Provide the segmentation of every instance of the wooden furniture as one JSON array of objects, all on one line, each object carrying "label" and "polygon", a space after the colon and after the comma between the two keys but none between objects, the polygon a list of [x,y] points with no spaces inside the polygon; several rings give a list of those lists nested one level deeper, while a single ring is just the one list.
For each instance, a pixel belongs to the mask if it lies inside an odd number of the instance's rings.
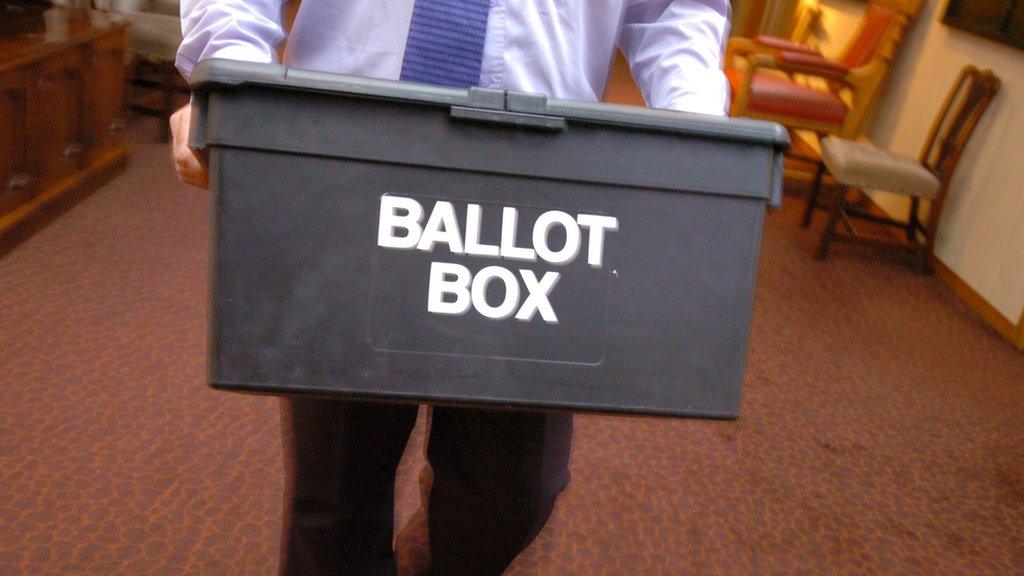
[{"label": "wooden furniture", "polygon": [[[881,150],[865,143],[831,137],[822,140],[822,161],[817,184],[826,168],[840,185],[833,202],[829,221],[819,243],[817,257],[824,260],[833,239],[841,238],[899,247],[918,255],[922,272],[929,268],[934,247],[935,235],[950,182],[962,153],[978,123],[999,89],[1000,81],[990,70],[979,71],[974,65],[963,69],[940,110],[917,160]],[[849,188],[882,190],[911,197],[910,217],[905,221],[858,211],[849,206],[845,198]],[[860,234],[853,224],[850,217],[863,219],[900,229],[906,238]],[[815,187],[804,216],[804,226],[808,224],[816,204],[819,185]],[[920,214],[923,201],[930,201],[926,224]],[[846,232],[836,231],[840,220],[845,224]]]},{"label": "wooden furniture", "polygon": [[124,165],[127,154],[123,108],[125,37],[125,24],[122,19],[103,13],[54,7],[32,14],[19,13],[20,21],[39,23],[26,25],[23,33],[8,31],[0,39],[0,253],[11,243],[15,232],[26,223],[60,205],[59,200],[80,198],[114,175]]},{"label": "wooden furniture", "polygon": [[943,23],[971,33],[977,34],[1024,50],[1024,4],[1019,0],[949,0],[943,18]]},{"label": "wooden furniture", "polygon": [[[854,37],[838,60],[831,60],[813,51],[782,47],[748,54],[743,65],[726,70],[733,92],[730,114],[779,122],[788,128],[808,130],[818,134],[834,134],[850,139],[859,134],[861,125],[881,86],[909,20],[908,15],[895,8],[871,2]],[[794,75],[818,80],[812,82],[796,81]]]},{"label": "wooden furniture", "polygon": [[819,52],[809,43],[821,17],[822,10],[817,3],[801,2],[796,7],[785,37],[761,35],[750,37],[733,37],[729,39],[724,60],[727,69],[737,68],[737,59],[747,59],[751,54],[758,53],[773,54],[776,50],[805,51],[813,53]]}]

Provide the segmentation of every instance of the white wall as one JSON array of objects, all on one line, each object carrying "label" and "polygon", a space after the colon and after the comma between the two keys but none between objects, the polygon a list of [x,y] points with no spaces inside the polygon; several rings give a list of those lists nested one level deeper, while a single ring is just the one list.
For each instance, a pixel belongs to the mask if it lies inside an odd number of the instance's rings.
[{"label": "white wall", "polygon": [[[940,21],[948,0],[927,0],[905,40],[896,63],[865,132],[880,146],[916,157],[941,103],[961,68],[970,63],[982,68],[992,68],[1003,82],[1001,91],[979,125],[954,177],[937,237],[936,256],[1015,325],[1021,319],[1024,308],[1024,51],[945,26]],[[834,36],[823,48],[827,53],[842,47],[831,40],[847,39],[864,4],[847,0],[823,0],[825,24]],[[875,201],[891,212],[905,214],[908,205],[903,198],[876,195]]]},{"label": "white wall", "polygon": [[853,37],[858,22],[866,6],[863,2],[851,0],[820,0],[819,4],[822,9],[819,30],[816,35],[819,49],[826,55],[830,57],[836,57]]}]

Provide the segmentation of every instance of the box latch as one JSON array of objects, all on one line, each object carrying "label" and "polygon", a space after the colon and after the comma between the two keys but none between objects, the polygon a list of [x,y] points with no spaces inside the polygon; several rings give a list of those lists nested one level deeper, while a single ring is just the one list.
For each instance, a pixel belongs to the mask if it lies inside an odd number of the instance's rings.
[{"label": "box latch", "polygon": [[469,106],[475,108],[491,110],[505,110],[506,92],[502,90],[491,89],[478,87],[473,87],[468,90]]},{"label": "box latch", "polygon": [[500,124],[551,131],[559,131],[565,129],[565,118],[546,114],[547,98],[544,94],[497,90],[477,87],[468,89],[468,106],[452,106],[450,115],[456,119]]}]

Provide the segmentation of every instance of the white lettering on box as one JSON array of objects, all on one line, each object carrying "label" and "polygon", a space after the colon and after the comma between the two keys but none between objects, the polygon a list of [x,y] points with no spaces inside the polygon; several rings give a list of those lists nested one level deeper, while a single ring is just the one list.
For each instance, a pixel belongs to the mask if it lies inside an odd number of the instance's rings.
[{"label": "white lettering on box", "polygon": [[[567,264],[576,259],[580,246],[580,230],[575,218],[564,212],[558,211],[549,211],[542,214],[535,223],[533,233],[533,239],[534,249],[541,258],[552,264]],[[566,240],[564,246],[558,251],[551,250],[548,244],[550,232],[556,226],[561,226],[565,231]]]},{"label": "white lettering on box", "polygon": [[518,221],[518,213],[515,207],[504,207],[503,211],[501,232],[500,253],[501,257],[515,260],[530,261],[536,261],[536,253],[533,249],[520,247],[516,246],[516,237]]},{"label": "white lettering on box", "polygon": [[548,297],[560,278],[560,273],[552,271],[547,271],[539,282],[532,270],[520,270],[528,295],[522,306],[516,314],[516,319],[522,321],[530,321],[538,311],[546,323],[558,323],[557,317],[550,303]]},{"label": "white lettering on box", "polygon": [[[419,240],[422,230],[419,223],[423,215],[423,208],[416,200],[392,195],[381,196],[381,201],[378,234],[378,245],[385,248],[408,249],[415,247]],[[394,234],[396,228],[405,229],[406,235],[399,237]],[[400,216],[397,212],[402,209],[406,214]]]},{"label": "white lettering on box", "polygon": [[[477,273],[473,280],[471,294],[474,308],[482,315],[490,319],[501,320],[511,317],[515,312],[519,302],[520,290],[518,281],[513,273],[507,269],[499,266],[490,266],[484,268]],[[505,289],[505,295],[503,301],[494,307],[487,300],[487,289],[490,283],[496,279],[504,283]]]},{"label": "white lettering on box", "polygon": [[417,248],[422,251],[432,252],[436,243],[447,243],[452,254],[463,254],[463,245],[453,205],[449,202],[438,201],[435,205],[427,222],[424,226]]},{"label": "white lettering on box", "polygon": [[[428,292],[428,311],[436,314],[457,315],[465,314],[472,304],[469,288],[472,276],[468,269],[458,264],[439,262],[435,262],[431,264]],[[452,302],[445,302],[445,294],[452,294],[456,299]]]},{"label": "white lettering on box", "polygon": [[[618,232],[619,223],[616,217],[582,213],[574,216],[559,210],[550,210],[542,213],[533,223],[531,247],[517,246],[518,210],[513,207],[502,207],[499,245],[483,244],[480,240],[484,225],[483,210],[479,204],[467,204],[464,232],[460,228],[454,205],[447,201],[436,201],[424,225],[424,207],[416,199],[388,194],[381,197],[377,244],[383,248],[432,252],[443,243],[451,254],[529,262],[540,260],[556,266],[565,266],[575,261],[583,244],[583,235],[586,234],[587,262],[591,268],[603,267],[604,246],[608,233]],[[427,311],[434,314],[464,315],[472,308],[486,318],[500,321],[514,316],[518,321],[529,322],[538,314],[545,323],[556,324],[560,321],[549,299],[562,276],[558,271],[546,271],[539,280],[533,270],[519,268],[518,275],[504,266],[486,266],[474,275],[467,266],[450,262],[432,262],[428,279]],[[502,282],[505,293],[501,302],[489,302],[487,296],[491,282]],[[554,250],[548,242],[555,227],[561,227],[566,242],[559,248]],[[524,290],[527,297],[520,302]]]},{"label": "white lettering on box", "polygon": [[589,233],[588,254],[588,264],[593,267],[600,268],[603,261],[603,248],[605,231],[615,232],[618,228],[618,222],[617,218],[606,216],[583,214],[577,215],[577,221],[582,228],[588,229]]},{"label": "white lettering on box", "polygon": [[499,247],[494,245],[479,244],[482,214],[482,210],[480,206],[476,204],[469,204],[467,208],[466,233],[465,250],[466,254],[481,256],[495,257],[499,256]]}]

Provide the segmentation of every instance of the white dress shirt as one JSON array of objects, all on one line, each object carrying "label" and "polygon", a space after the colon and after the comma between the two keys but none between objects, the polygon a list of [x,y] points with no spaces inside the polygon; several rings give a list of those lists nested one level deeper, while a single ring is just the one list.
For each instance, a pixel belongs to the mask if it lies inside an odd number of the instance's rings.
[{"label": "white dress shirt", "polygon": [[[480,86],[543,93],[555,98],[596,101],[602,97],[616,45],[625,53],[635,78],[651,107],[720,115],[725,114],[729,86],[721,70],[722,47],[727,37],[730,9],[728,0],[491,0],[480,78]],[[415,0],[303,0],[284,51],[284,63],[290,67],[384,79],[399,79]],[[186,78],[198,60],[215,57],[260,62],[277,61],[276,47],[286,37],[282,25],[282,0],[182,0],[181,7],[183,37],[176,63]]]}]

